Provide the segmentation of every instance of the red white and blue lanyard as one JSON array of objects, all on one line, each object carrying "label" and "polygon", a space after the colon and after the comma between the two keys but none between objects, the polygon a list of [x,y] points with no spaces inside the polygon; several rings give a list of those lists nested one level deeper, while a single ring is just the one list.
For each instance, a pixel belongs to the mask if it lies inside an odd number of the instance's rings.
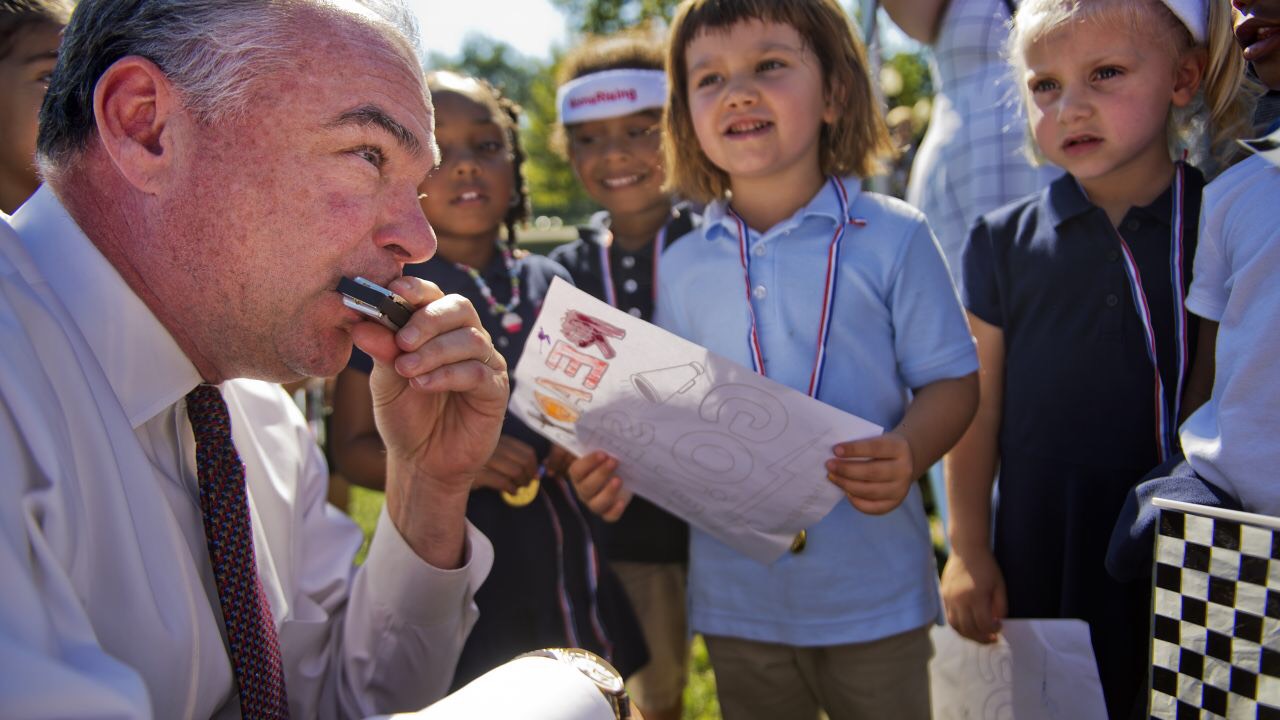
[{"label": "red white and blue lanyard", "polygon": [[[1176,173],[1173,188],[1173,202],[1170,263],[1174,317],[1175,360],[1176,365],[1175,384],[1172,393],[1167,393],[1160,370],[1154,326],[1150,306],[1133,253],[1124,238],[1116,231],[1121,249],[1134,303],[1144,330],[1147,353],[1154,369],[1155,405],[1157,444],[1162,462],[1170,458],[1176,447],[1177,418],[1180,411],[1181,394],[1188,365],[1188,341],[1185,306],[1185,287],[1183,282],[1184,240],[1185,164],[1180,162],[1176,166]],[[1172,402],[1166,400],[1171,394]]]},{"label": "red white and blue lanyard", "polygon": [[[613,241],[613,234],[606,228],[602,241],[599,245],[599,251],[605,300],[612,307],[618,307],[617,300],[617,292],[613,279],[609,258],[609,251]],[[666,243],[667,229],[665,223],[655,238],[653,250],[652,273],[652,287],[653,301],[656,305],[656,299],[660,258]]]},{"label": "red white and blue lanyard", "polygon": [[[817,398],[822,380],[839,268],[839,257],[841,241],[848,225],[865,226],[865,220],[849,217],[849,199],[847,190],[842,180],[833,176],[828,180],[834,190],[839,208],[837,226],[831,239],[827,253],[828,262],[818,331],[814,365],[806,391],[812,397]],[[740,259],[744,273],[747,305],[751,320],[749,342],[753,369],[759,374],[767,375],[761,347],[759,331],[752,301],[752,291],[749,267],[748,232],[746,225],[739,215],[730,208],[728,212],[737,224]]]},{"label": "red white and blue lanyard", "polygon": [[[590,527],[578,507],[574,497],[561,477],[550,477],[540,472],[544,481],[555,485],[574,514],[583,537],[589,600],[588,616],[597,642],[607,660],[612,660],[613,648],[599,615],[598,590],[600,562],[597,549],[592,539]],[[557,593],[567,641],[571,647],[582,647],[577,631],[575,613],[569,591],[565,567],[566,562],[564,530],[554,504],[547,493],[538,493],[550,517],[556,544],[557,580]]]}]

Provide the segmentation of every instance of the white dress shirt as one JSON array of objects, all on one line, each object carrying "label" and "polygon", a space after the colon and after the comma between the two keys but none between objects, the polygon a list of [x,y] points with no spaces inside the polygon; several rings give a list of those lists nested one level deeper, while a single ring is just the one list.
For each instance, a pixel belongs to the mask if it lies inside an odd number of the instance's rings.
[{"label": "white dress shirt", "polygon": [[[240,712],[204,535],[194,465],[194,441],[183,398],[201,379],[171,336],[76,225],[47,185],[0,227],[0,589],[0,714],[10,717],[236,718]],[[233,440],[245,464],[257,565],[279,635],[293,718],[349,717],[420,708],[443,696],[476,611],[472,598],[492,562],[492,548],[479,532],[468,526],[468,564],[454,571],[431,568],[413,553],[383,511],[366,563],[358,570],[351,564],[362,538],[354,523],[326,504],[327,469],[301,415],[277,385],[234,379],[221,385],[231,416]]]}]

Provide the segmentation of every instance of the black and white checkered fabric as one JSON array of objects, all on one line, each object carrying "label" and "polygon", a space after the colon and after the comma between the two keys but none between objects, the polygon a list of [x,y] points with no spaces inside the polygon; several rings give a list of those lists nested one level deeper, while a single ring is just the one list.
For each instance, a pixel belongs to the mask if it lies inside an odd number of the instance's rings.
[{"label": "black and white checkered fabric", "polygon": [[1280,718],[1280,530],[1164,508],[1161,515],[1155,562],[1150,713],[1153,718]]}]

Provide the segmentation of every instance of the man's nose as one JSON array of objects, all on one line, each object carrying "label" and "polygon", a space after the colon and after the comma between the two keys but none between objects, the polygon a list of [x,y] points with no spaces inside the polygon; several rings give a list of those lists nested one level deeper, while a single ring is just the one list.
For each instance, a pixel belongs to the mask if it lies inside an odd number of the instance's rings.
[{"label": "man's nose", "polygon": [[406,199],[398,202],[383,226],[378,229],[375,235],[375,241],[378,247],[389,250],[398,262],[406,264],[424,262],[435,254],[437,243],[436,235],[424,213],[415,189]]}]

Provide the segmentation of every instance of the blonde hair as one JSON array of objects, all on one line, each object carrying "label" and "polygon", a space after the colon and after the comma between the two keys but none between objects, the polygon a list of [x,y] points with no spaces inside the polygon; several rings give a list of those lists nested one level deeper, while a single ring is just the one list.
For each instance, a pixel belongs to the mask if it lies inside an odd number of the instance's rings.
[{"label": "blonde hair", "polygon": [[729,188],[728,174],[712,163],[700,147],[693,126],[689,103],[686,49],[700,34],[754,20],[791,25],[820,62],[826,92],[838,108],[836,121],[822,126],[819,155],[822,174],[870,176],[882,171],[882,161],[895,153],[869,74],[865,48],[853,30],[847,15],[835,0],[684,0],[674,15],[667,57],[668,101],[663,142],[669,188],[695,201],[706,202],[723,197]]},{"label": "blonde hair", "polygon": [[[1013,18],[1006,51],[1025,109],[1031,101],[1025,79],[1026,72],[1025,53],[1030,46],[1068,24],[1087,23],[1122,27],[1134,34],[1156,35],[1168,41],[1175,59],[1198,49],[1206,51],[1207,58],[1196,99],[1188,108],[1171,108],[1167,124],[1171,153],[1180,148],[1188,150],[1194,163],[1209,171],[1221,169],[1236,152],[1233,141],[1250,131],[1253,110],[1259,90],[1256,84],[1246,79],[1243,59],[1234,39],[1229,6],[1226,0],[1207,0],[1209,20],[1206,43],[1198,46],[1187,28],[1161,0],[1025,0]],[[1034,141],[1034,132],[1028,128],[1026,154],[1036,165],[1045,161]]]}]

